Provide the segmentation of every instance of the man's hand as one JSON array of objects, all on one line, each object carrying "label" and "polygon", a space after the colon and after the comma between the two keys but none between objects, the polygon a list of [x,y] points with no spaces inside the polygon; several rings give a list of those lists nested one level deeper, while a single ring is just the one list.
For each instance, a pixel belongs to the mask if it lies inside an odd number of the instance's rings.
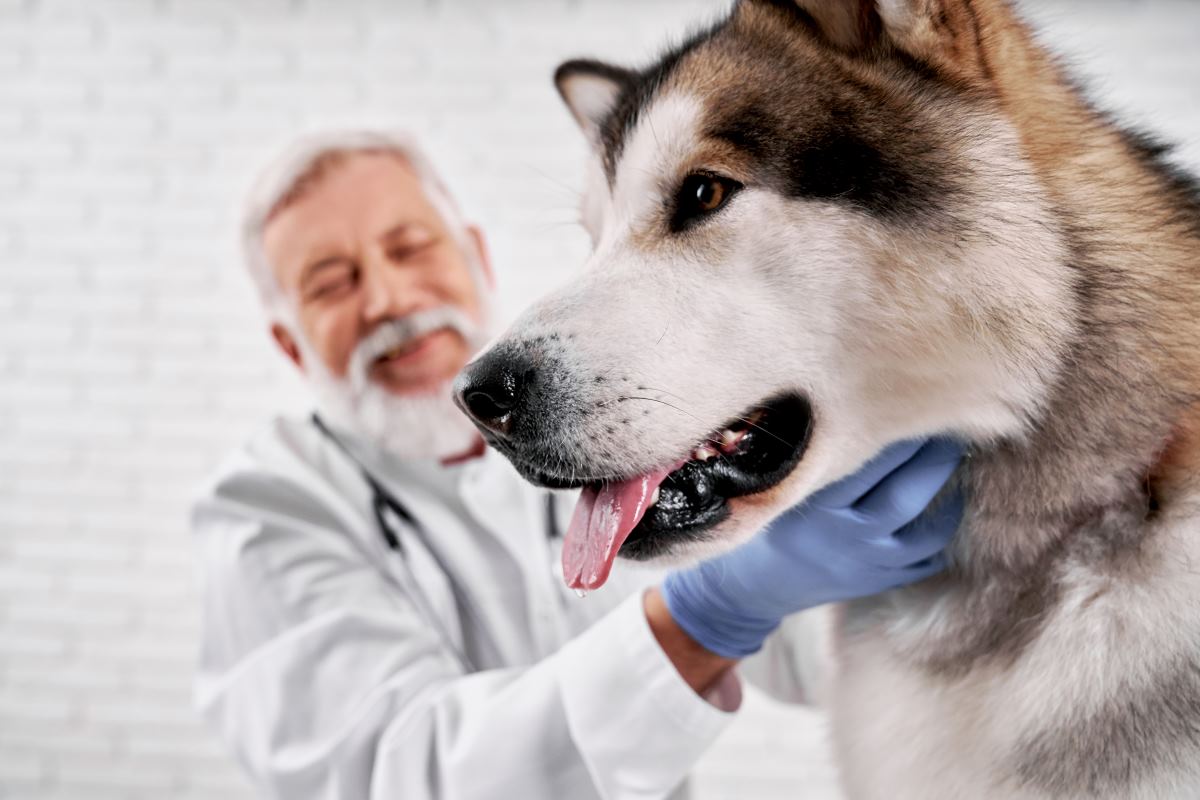
[{"label": "man's hand", "polygon": [[[728,554],[667,576],[660,593],[648,595],[646,606],[651,625],[668,654],[692,687],[702,691],[729,662],[755,652],[786,615],[823,604],[875,594],[930,577],[945,568],[942,552],[957,529],[963,510],[962,498],[956,492],[927,509],[962,459],[962,447],[948,439],[925,442],[901,442],[888,447],[855,473],[823,489],[784,514],[753,539]],[[712,656],[705,658],[675,641],[677,627]],[[685,670],[677,656],[687,661]]]}]

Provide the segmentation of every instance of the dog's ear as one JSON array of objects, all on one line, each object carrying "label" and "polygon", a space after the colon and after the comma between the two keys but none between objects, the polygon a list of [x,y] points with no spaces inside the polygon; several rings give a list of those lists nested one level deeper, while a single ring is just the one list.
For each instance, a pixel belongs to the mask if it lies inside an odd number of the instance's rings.
[{"label": "dog's ear", "polygon": [[975,4],[968,0],[747,0],[752,3],[787,9],[836,49],[852,54],[865,53],[879,47],[895,48],[919,59],[943,72],[971,82],[985,81],[989,73],[982,50],[990,24],[1007,24],[984,11],[992,4]]},{"label": "dog's ear", "polygon": [[1006,3],[980,2],[976,0],[875,0],[876,10],[887,38],[893,46],[945,73],[970,83],[981,84],[991,82],[991,74],[984,48],[987,42],[995,38],[998,31],[1015,23]]},{"label": "dog's ear", "polygon": [[555,84],[566,105],[590,141],[595,145],[599,144],[601,127],[616,105],[623,90],[633,83],[634,73],[629,70],[593,60],[571,60],[560,65],[554,75]]},{"label": "dog's ear", "polygon": [[881,32],[881,20],[876,8],[876,0],[783,0],[766,0],[773,5],[786,5],[790,2],[796,12],[825,38],[829,43],[842,50],[853,52],[864,50],[877,42]]}]

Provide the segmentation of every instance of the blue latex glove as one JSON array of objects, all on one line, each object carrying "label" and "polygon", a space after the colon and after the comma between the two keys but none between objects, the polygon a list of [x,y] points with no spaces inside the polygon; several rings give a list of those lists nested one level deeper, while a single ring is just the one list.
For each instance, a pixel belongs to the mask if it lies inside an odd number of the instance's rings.
[{"label": "blue latex glove", "polygon": [[963,447],[949,440],[937,439],[926,442],[899,442],[884,449],[857,472],[817,492],[776,519],[766,530],[730,553],[667,576],[661,593],[674,620],[696,641],[710,651],[728,658],[740,658],[755,652],[786,615],[819,605],[871,595],[927,578],[945,568],[943,551],[956,531],[963,512],[962,498],[957,492],[925,511],[961,461]]}]

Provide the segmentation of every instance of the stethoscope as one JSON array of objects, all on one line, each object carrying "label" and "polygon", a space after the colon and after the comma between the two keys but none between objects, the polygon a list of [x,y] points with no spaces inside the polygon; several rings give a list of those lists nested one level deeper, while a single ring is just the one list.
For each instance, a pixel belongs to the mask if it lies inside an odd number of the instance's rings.
[{"label": "stethoscope", "polygon": [[[453,573],[447,568],[436,548],[431,547],[425,530],[405,505],[381,484],[315,412],[311,418],[314,425],[356,468],[372,493],[372,508],[378,531],[389,549],[397,554],[405,572],[406,581],[397,583],[423,619],[437,634],[443,645],[452,653],[467,674],[479,671],[477,665],[463,649],[458,646],[421,589],[390,516],[399,520],[409,528],[437,564],[449,582],[457,603],[464,614],[478,624],[480,617],[475,610],[468,594],[461,591],[454,581]],[[555,514],[554,497],[547,492],[545,502],[546,534],[549,539],[556,539],[560,533]]]}]

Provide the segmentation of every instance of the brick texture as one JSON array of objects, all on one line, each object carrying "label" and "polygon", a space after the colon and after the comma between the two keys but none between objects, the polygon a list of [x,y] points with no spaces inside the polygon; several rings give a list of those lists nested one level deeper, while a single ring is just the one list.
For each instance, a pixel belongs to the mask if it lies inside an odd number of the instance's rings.
[{"label": "brick texture", "polygon": [[[206,471],[269,411],[302,407],[302,388],[272,353],[248,282],[240,271],[232,227],[247,175],[270,151],[300,130],[335,125],[406,127],[423,137],[468,211],[487,229],[501,277],[502,304],[510,311],[574,272],[586,253],[586,239],[573,221],[583,144],[548,81],[558,61],[578,54],[644,61],[664,40],[721,11],[717,0],[523,0],[501,3],[465,0],[0,0],[0,478],[0,798],[249,798],[251,791],[190,710],[190,680],[196,645],[197,611],[185,514],[189,493]],[[1200,166],[1200,5],[1186,0],[1041,0],[1025,4],[1110,106],[1181,143],[1180,162]],[[697,770],[702,798],[835,797],[818,715],[756,699]]]}]

